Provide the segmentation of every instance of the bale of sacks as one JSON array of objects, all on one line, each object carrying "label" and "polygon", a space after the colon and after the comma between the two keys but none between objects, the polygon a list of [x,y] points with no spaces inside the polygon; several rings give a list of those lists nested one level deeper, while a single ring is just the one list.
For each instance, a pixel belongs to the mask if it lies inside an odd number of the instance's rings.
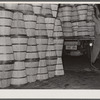
[{"label": "bale of sacks", "polygon": [[93,19],[94,10],[92,5],[88,5],[87,13],[87,17],[84,21],[80,21],[78,22],[79,24],[78,23],[79,28],[78,31],[78,35],[85,35],[90,36],[94,36],[94,24],[95,26]]},{"label": "bale of sacks", "polygon": [[27,14],[23,16],[25,17],[24,18],[26,31],[28,38],[27,53],[26,51],[25,65],[27,77],[28,82],[31,83],[31,82],[35,82],[37,78],[37,74],[39,62],[39,58],[37,49],[37,45],[35,37],[36,27],[36,22],[37,16],[33,14]]},{"label": "bale of sacks", "polygon": [[58,14],[58,18],[60,18],[62,25],[63,32],[65,37],[72,36],[73,36],[72,24],[71,19],[72,21],[72,5],[68,4],[61,4],[59,10]]},{"label": "bale of sacks", "polygon": [[95,26],[95,25],[94,21],[88,21],[87,23],[88,35],[90,36],[94,36],[95,32],[95,28],[94,30]]},{"label": "bale of sacks", "polygon": [[55,75],[56,66],[57,60],[56,52],[54,42],[53,37],[50,37],[48,41],[48,45],[47,49],[46,58],[48,70],[48,74],[49,78],[56,76]]},{"label": "bale of sacks", "polygon": [[87,17],[87,21],[93,21],[94,10],[94,6],[91,4],[88,5]]},{"label": "bale of sacks", "polygon": [[[88,30],[87,30],[87,23],[86,23],[86,20],[87,20],[88,5],[87,4],[75,4],[75,7],[76,7],[78,14],[78,17],[79,19],[77,20],[78,23],[73,23],[73,29],[78,29],[74,31],[74,34],[75,36],[84,36],[84,35],[88,35]],[[77,28],[75,28],[77,26]],[[76,26],[75,25],[76,25]]]},{"label": "bale of sacks", "polygon": [[[64,75],[64,71],[62,61],[62,57],[63,43],[64,41],[62,29],[60,20],[58,19],[55,20],[54,35],[53,33],[54,38],[54,42],[57,56],[57,62],[55,71],[55,75]],[[59,30],[60,27],[61,30]]]},{"label": "bale of sacks", "polygon": [[72,21],[72,26],[73,36],[78,36],[78,22],[79,18],[77,9],[75,5],[73,5],[72,10],[72,19],[71,23]]},{"label": "bale of sacks", "polygon": [[63,22],[62,25],[63,32],[65,37],[73,36],[72,23],[73,22]]},{"label": "bale of sacks", "polygon": [[43,80],[48,79],[48,74],[46,60],[46,53],[48,42],[48,38],[47,34],[45,21],[45,17],[41,14],[42,15],[38,15],[37,18],[36,30],[35,34],[36,38],[37,48],[40,61],[39,59],[38,73],[37,76],[37,80]]},{"label": "bale of sacks", "polygon": [[93,20],[94,10],[94,6],[91,4],[88,5],[87,20],[87,25],[88,33],[90,36],[94,36],[95,32],[94,28],[95,26],[95,24]]},{"label": "bale of sacks", "polygon": [[13,71],[12,76],[11,84],[14,85],[18,86],[23,85],[27,83],[27,79],[25,67],[25,61],[27,46],[27,35],[25,30],[25,26],[23,13],[19,11],[15,11],[13,15],[13,20],[12,24],[11,35],[12,45],[14,53],[14,58],[15,62],[14,63],[14,67]]},{"label": "bale of sacks", "polygon": [[56,60],[57,62],[56,58],[57,60],[56,55],[56,53],[54,43],[53,35],[54,29],[54,25],[55,19],[52,14],[51,7],[51,5],[49,4],[44,4],[43,7],[44,9],[44,6],[46,10],[47,8],[47,12],[45,12],[45,19],[46,27],[48,38],[48,43],[46,55],[46,60],[48,71],[48,77],[50,78],[55,76]]},{"label": "bale of sacks", "polygon": [[71,18],[72,16],[71,21],[73,22],[77,22],[79,20],[79,16],[77,8],[74,4],[72,7],[72,14]]},{"label": "bale of sacks", "polygon": [[68,22],[66,21],[71,21],[72,11],[72,5],[68,4],[60,4],[59,14],[60,12],[62,14],[62,18],[61,21]]},{"label": "bale of sacks", "polygon": [[76,6],[78,13],[79,17],[79,21],[84,20],[88,19],[87,18],[88,6],[88,4],[78,4],[74,5]]},{"label": "bale of sacks", "polygon": [[85,21],[79,21],[78,24],[78,36],[82,36],[89,35],[88,32],[87,26],[87,22]]},{"label": "bale of sacks", "polygon": [[11,28],[13,13],[10,11],[4,9],[0,9],[0,88],[5,88],[9,86],[10,86],[11,82],[13,68],[14,62],[13,51],[12,44],[10,36]]},{"label": "bale of sacks", "polygon": [[[58,15],[58,16],[60,19],[62,24],[62,28],[64,33],[64,36],[68,36],[66,37],[71,36],[93,36],[94,32],[94,26],[89,24],[90,22],[92,25],[93,21],[94,8],[92,4],[74,4],[69,6],[67,3],[67,5],[65,4],[60,4]],[[63,17],[64,15],[66,19],[67,18],[65,21]],[[71,15],[71,18],[68,16]]]},{"label": "bale of sacks", "polygon": [[78,36],[78,31],[79,25],[78,21],[73,21],[72,24],[73,36]]},{"label": "bale of sacks", "polygon": [[48,18],[45,18],[46,25],[48,37],[48,44],[46,56],[48,69],[48,74],[50,78],[55,76],[55,71],[57,59],[56,54],[54,42],[53,35],[54,30],[54,26],[55,18],[51,18],[47,17]]}]

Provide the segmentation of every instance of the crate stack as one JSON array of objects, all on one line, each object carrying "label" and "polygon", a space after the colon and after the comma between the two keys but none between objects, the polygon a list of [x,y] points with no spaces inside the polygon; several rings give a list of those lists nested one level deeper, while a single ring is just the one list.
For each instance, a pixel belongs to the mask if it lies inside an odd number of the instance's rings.
[{"label": "crate stack", "polygon": [[78,22],[79,18],[78,13],[76,6],[73,5],[72,10],[72,24],[73,36],[78,36]]},{"label": "crate stack", "polygon": [[87,25],[88,33],[90,36],[94,36],[94,32],[96,32],[94,30],[95,24],[93,20],[94,10],[93,4],[92,6],[91,4],[89,5],[88,6],[87,19]]},{"label": "crate stack", "polygon": [[94,30],[95,26],[95,25],[94,21],[88,21],[87,24],[88,33],[90,36],[94,36],[95,32],[95,28]]},{"label": "crate stack", "polygon": [[75,4],[71,5],[65,4],[60,4],[58,12],[58,17],[59,17],[61,21],[64,34],[64,36],[68,36],[66,37],[71,36],[93,36],[94,34],[94,25],[96,24],[92,24],[95,22],[93,22],[93,18],[94,10],[93,5],[89,4]]},{"label": "crate stack", "polygon": [[23,85],[27,83],[27,78],[25,64],[26,53],[27,47],[27,36],[25,28],[24,17],[23,12],[24,14],[24,10],[21,9],[23,9],[23,5],[21,6],[22,5],[18,5],[18,10],[14,11],[13,18],[11,33],[12,46],[13,48],[14,54],[14,58],[15,62],[14,63],[14,67],[13,71],[11,84],[14,85],[18,86]]},{"label": "crate stack", "polygon": [[88,4],[77,4],[74,6],[76,6],[78,13],[79,17],[79,21],[84,21],[85,20],[86,22],[88,9]]},{"label": "crate stack", "polygon": [[23,85],[29,82],[29,83],[34,82],[37,80],[45,80],[49,78],[53,77],[56,75],[64,75],[64,73],[62,61],[62,53],[64,37],[65,36],[69,37],[70,36],[93,36],[94,34],[94,28],[95,24],[93,20],[94,10],[93,5],[89,4],[77,4],[73,5],[69,4],[39,4],[19,3],[21,4],[13,3],[14,4],[8,3],[1,3],[0,6],[0,88],[4,88],[10,86],[10,85],[14,85],[18,86]]},{"label": "crate stack", "polygon": [[50,78],[55,76],[55,71],[57,59],[56,54],[54,42],[53,35],[54,29],[54,25],[55,19],[52,14],[51,5],[47,4],[43,4],[43,9],[46,9],[44,11],[46,10],[45,14],[44,12],[45,17],[46,28],[47,30],[48,39],[48,43],[46,55],[46,59],[48,71],[48,77]]},{"label": "crate stack", "polygon": [[62,60],[62,56],[63,44],[64,38],[63,37],[63,33],[61,25],[61,23],[60,19],[56,18],[55,23],[54,32],[53,37],[54,35],[54,42],[57,56],[57,62],[55,71],[55,75],[64,75],[64,72]]},{"label": "crate stack", "polygon": [[[11,27],[13,15],[13,12],[11,8],[10,10],[7,6],[7,4],[3,5],[5,4],[1,4],[0,7],[0,88],[5,88],[9,86],[10,86],[11,82],[13,68],[14,66],[13,67],[14,63],[13,51],[12,44],[10,35],[11,31]],[[5,7],[6,5],[6,9]]]},{"label": "crate stack", "polygon": [[95,7],[91,4],[88,5],[87,17],[87,21],[93,21],[94,8]]},{"label": "crate stack", "polygon": [[91,5],[87,4],[89,5],[85,4],[82,4],[84,5],[77,5],[78,15],[79,13],[79,18],[78,27],[79,25],[78,34],[80,36],[86,36],[84,35],[89,36],[93,36],[94,34],[94,25],[93,18],[94,10],[93,5],[89,4]]},{"label": "crate stack", "polygon": [[37,80],[43,80],[48,79],[48,74],[46,60],[46,53],[48,42],[48,37],[46,27],[45,21],[45,17],[43,13],[42,14],[43,10],[42,12],[43,9],[41,9],[40,12],[41,13],[37,15],[37,19],[36,30],[35,34],[36,38],[37,48],[39,56],[40,61],[39,59],[38,73],[37,76]]},{"label": "crate stack", "polygon": [[29,11],[28,11],[24,14],[24,18],[26,31],[28,37],[27,50],[26,54],[25,65],[27,77],[27,79],[29,83],[37,81],[36,80],[37,76],[37,72],[38,68],[39,60],[37,49],[37,46],[35,37],[36,25],[36,21],[37,17],[34,13],[33,11],[33,7],[34,6],[30,5],[31,10],[30,8]]},{"label": "crate stack", "polygon": [[78,4],[76,5],[75,5],[77,9],[79,18],[78,23],[78,34],[76,35],[81,36],[88,35],[87,24],[87,16],[88,8],[88,4]]},{"label": "crate stack", "polygon": [[62,25],[63,32],[65,37],[73,36],[72,24],[71,19],[72,21],[72,5],[68,4],[60,4],[60,6],[58,16],[60,16],[60,18]]},{"label": "crate stack", "polygon": [[87,21],[79,21],[78,24],[78,36],[86,36],[90,34],[88,34]]}]

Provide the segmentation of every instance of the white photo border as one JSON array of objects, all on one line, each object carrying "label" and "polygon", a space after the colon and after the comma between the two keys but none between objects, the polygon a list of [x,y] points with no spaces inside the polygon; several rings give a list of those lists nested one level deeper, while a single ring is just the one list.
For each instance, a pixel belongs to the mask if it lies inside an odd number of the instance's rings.
[{"label": "white photo border", "polygon": [[[79,89],[76,90],[72,89],[55,89],[57,90],[53,89],[43,89],[45,90],[41,89],[0,89],[0,99],[19,99],[17,98],[24,99],[35,99],[33,100],[40,99],[61,99],[59,100],[64,99],[82,99],[80,100],[85,99],[100,99],[100,90],[92,89],[84,89],[86,90],[81,89],[77,90]],[[92,1],[87,2],[83,0],[84,1],[78,2],[80,1],[76,2],[68,0],[71,2],[64,2],[60,1],[62,2],[57,1],[53,2],[48,1],[48,2],[41,1],[37,2],[39,1],[35,2],[33,0],[33,3],[66,3],[70,4],[73,3],[82,4],[82,3],[86,4],[90,3],[88,4],[92,3],[90,4],[100,4],[100,2],[99,1],[91,2]],[[17,1],[12,2],[6,1],[8,2],[4,1],[0,2],[1,3],[24,3],[22,2],[24,1],[20,1],[20,2],[16,0]],[[24,2],[25,3],[32,3],[30,2],[26,1],[28,2]]]}]

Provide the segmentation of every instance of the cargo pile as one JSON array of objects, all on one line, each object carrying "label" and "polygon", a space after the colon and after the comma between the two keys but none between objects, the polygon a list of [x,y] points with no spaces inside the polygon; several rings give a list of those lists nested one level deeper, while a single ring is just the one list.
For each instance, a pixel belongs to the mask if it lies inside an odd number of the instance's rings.
[{"label": "cargo pile", "polygon": [[13,47],[12,46],[11,37],[10,32],[11,34],[11,25],[12,21],[13,13],[7,10],[3,9],[4,10],[0,10],[0,87],[4,88],[10,85],[11,82],[12,72],[14,68],[13,64],[14,65]]},{"label": "cargo pile", "polygon": [[12,75],[12,79],[11,84],[14,85],[19,85],[25,83],[23,84],[27,83],[25,68],[25,59],[27,47],[27,40],[28,40],[25,28],[24,16],[22,12],[16,11],[14,11],[13,16],[12,26],[10,27],[12,27],[11,30],[11,38],[12,44],[14,55],[14,66]]},{"label": "cargo pile", "polygon": [[24,3],[16,4],[18,3],[11,4],[3,3],[1,4],[0,5],[0,88],[5,88],[11,85],[18,86],[24,85],[25,84],[34,82],[38,80],[40,81],[60,75],[64,75],[64,72],[62,60],[62,52],[63,48],[64,36],[83,36],[87,35],[92,36],[94,35],[94,27],[93,16],[94,12],[93,5],[89,5],[83,4],[84,5],[76,4],[78,5],[71,4],[73,5],[67,4],[39,4],[31,3],[33,4]]},{"label": "cargo pile", "polygon": [[61,4],[59,8],[58,16],[61,21],[62,25],[62,29],[63,29],[64,36],[73,36],[72,23],[72,5],[62,4]]},{"label": "cargo pile", "polygon": [[61,25],[61,23],[60,19],[56,19],[55,21],[54,32],[54,36],[53,34],[54,38],[54,42],[57,56],[57,61],[55,73],[57,75],[63,75],[64,73],[62,59],[63,44],[64,40],[63,37],[64,39]]},{"label": "cargo pile", "polygon": [[60,20],[57,17],[58,4],[27,4],[29,3],[11,4],[3,3],[1,4],[0,5],[0,63],[0,88],[5,88],[11,85],[16,86],[20,86],[25,84],[34,82],[38,80],[40,81],[45,80],[49,78],[51,78],[57,75],[64,75],[62,60],[61,55],[62,57],[63,40],[63,36],[61,24]]},{"label": "cargo pile", "polygon": [[57,60],[57,58],[55,48],[53,36],[54,31],[54,27],[55,19],[52,14],[51,6],[49,4],[45,4],[47,5],[44,5],[47,10],[46,9],[47,13],[45,13],[45,20],[47,32],[48,38],[48,44],[46,54],[47,67],[48,71],[48,77],[50,78],[55,76],[55,71]]},{"label": "cargo pile", "polygon": [[68,36],[66,37],[71,36],[94,36],[94,28],[95,24],[93,20],[93,18],[94,10],[93,5],[89,4],[72,4],[74,5],[70,4],[72,5],[68,4],[60,4],[58,15],[58,16],[60,19],[62,23],[62,25],[64,36]]}]

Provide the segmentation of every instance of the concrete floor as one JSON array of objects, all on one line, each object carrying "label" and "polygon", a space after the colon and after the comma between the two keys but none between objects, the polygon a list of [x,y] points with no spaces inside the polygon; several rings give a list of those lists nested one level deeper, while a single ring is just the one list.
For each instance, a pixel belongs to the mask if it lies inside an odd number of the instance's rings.
[{"label": "concrete floor", "polygon": [[[89,59],[85,56],[75,57],[71,57],[65,56],[67,57],[63,57],[64,67],[65,71],[65,75],[63,76],[56,76],[53,78],[47,80],[41,81],[35,81],[37,82],[27,84],[23,86],[17,87],[15,87],[11,86],[6,89],[100,89],[100,73],[97,73],[89,70],[90,66],[91,68],[89,61]],[[96,65],[98,68],[100,65],[100,60],[97,60]]]},{"label": "concrete floor", "polygon": [[19,87],[10,87],[7,89],[100,89],[100,74],[95,73],[91,72],[81,72],[67,71],[65,75],[63,76],[59,76],[43,81],[39,82],[41,81],[34,82],[36,83],[32,83]]}]

